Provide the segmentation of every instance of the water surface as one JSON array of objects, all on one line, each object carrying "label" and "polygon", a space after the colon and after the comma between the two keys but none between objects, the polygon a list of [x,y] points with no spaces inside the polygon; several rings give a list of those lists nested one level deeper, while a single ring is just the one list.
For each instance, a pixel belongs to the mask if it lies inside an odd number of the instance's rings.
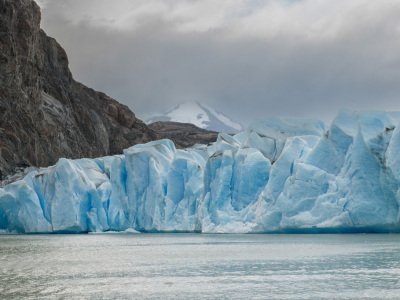
[{"label": "water surface", "polygon": [[103,234],[99,235],[20,235],[0,236],[0,299],[47,299],[61,298],[66,299],[400,299],[400,235],[391,234],[327,235],[223,235],[188,234]]}]

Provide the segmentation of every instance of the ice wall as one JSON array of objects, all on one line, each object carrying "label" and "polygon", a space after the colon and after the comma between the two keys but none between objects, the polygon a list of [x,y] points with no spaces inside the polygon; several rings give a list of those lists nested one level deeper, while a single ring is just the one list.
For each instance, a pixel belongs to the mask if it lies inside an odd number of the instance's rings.
[{"label": "ice wall", "polygon": [[399,190],[400,178],[400,114],[380,112],[359,113],[345,111],[340,113],[327,129],[321,121],[292,119],[270,119],[251,124],[247,130],[234,136],[220,134],[216,143],[208,146],[200,145],[184,150],[177,150],[170,140],[162,140],[135,146],[125,150],[123,155],[93,159],[68,160],[61,158],[55,166],[30,172],[24,179],[8,185],[0,190],[0,231],[25,233],[46,232],[63,232],[67,233],[136,230],[143,232],[223,232],[229,233],[250,232],[375,232],[400,231],[399,212],[400,194]]}]

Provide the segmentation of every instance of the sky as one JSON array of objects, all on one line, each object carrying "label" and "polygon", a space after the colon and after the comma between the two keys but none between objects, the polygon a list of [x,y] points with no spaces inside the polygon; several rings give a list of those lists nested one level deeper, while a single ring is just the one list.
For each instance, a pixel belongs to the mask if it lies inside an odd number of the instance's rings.
[{"label": "sky", "polygon": [[75,79],[91,87],[104,92],[130,107],[138,117],[143,118],[165,111],[177,104],[189,101],[197,101],[211,106],[245,125],[253,120],[274,116],[316,118],[329,122],[340,109],[365,110],[400,110],[400,1],[392,0],[151,0],[38,0],[42,10],[42,28],[59,42],[67,52],[71,69]]}]

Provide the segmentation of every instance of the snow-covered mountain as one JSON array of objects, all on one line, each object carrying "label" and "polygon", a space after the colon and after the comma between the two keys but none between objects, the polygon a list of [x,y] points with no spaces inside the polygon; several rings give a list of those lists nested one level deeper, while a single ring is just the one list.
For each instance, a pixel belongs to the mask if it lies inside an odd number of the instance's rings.
[{"label": "snow-covered mountain", "polygon": [[204,104],[201,104],[197,102],[185,102],[187,103],[180,104],[169,110],[163,114],[154,116],[145,120],[148,124],[160,121],[165,121],[185,123],[190,123],[196,125],[197,127],[213,131],[228,133],[236,133],[242,130],[242,125],[233,121],[225,115]]}]

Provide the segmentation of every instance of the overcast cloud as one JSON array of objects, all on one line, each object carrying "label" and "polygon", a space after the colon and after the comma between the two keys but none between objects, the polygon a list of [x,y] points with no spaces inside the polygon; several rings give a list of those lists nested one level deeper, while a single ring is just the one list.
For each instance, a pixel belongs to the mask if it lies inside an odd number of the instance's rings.
[{"label": "overcast cloud", "polygon": [[48,34],[56,38],[67,51],[75,79],[104,92],[129,106],[140,117],[144,118],[155,112],[161,112],[178,103],[194,100],[208,104],[246,124],[252,119],[276,115],[283,116],[313,117],[328,120],[341,108],[360,109],[400,110],[400,0],[296,0],[127,0],[41,0],[42,12],[42,26]]}]

